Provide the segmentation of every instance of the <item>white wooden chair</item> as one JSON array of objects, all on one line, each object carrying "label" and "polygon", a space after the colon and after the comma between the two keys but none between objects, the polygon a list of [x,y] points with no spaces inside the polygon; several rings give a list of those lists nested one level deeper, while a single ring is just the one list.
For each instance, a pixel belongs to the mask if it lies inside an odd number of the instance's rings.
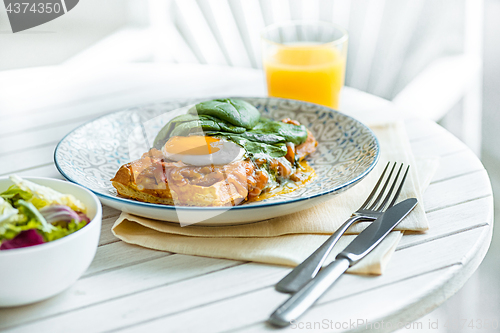
[{"label": "white wooden chair", "polygon": [[[69,60],[68,65],[110,62],[158,61],[178,63],[198,63],[257,68],[261,68],[260,43],[260,33],[264,26],[275,22],[300,19],[308,19],[334,22],[347,28],[350,35],[346,79],[345,85],[392,100],[397,108],[406,116],[419,116],[439,121],[451,110],[461,103],[461,133],[456,133],[476,154],[480,154],[481,138],[482,25],[482,0],[353,0],[148,0],[147,24],[143,27],[127,27],[106,38],[98,44]],[[135,0],[130,0],[134,6],[142,6]]]}]

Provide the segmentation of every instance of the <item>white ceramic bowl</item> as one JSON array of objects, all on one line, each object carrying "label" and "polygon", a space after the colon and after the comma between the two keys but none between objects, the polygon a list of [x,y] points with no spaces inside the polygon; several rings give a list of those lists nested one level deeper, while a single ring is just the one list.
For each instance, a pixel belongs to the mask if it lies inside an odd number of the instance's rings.
[{"label": "white ceramic bowl", "polygon": [[[19,306],[43,300],[58,294],[69,287],[86,271],[93,259],[97,248],[100,234],[102,218],[102,209],[101,204],[95,195],[81,186],[65,181],[47,178],[24,177],[26,179],[51,188],[62,193],[71,194],[84,203],[87,208],[87,214],[91,221],[85,227],[74,233],[55,241],[30,247],[0,251],[0,306]],[[13,184],[7,177],[0,177],[0,194]]]}]

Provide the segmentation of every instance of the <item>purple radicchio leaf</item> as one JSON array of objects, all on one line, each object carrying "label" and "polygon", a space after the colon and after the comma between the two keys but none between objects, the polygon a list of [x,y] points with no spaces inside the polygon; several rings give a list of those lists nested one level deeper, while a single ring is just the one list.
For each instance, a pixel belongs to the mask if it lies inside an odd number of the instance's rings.
[{"label": "purple radicchio leaf", "polygon": [[22,231],[12,239],[3,241],[0,246],[0,250],[5,250],[19,248],[32,246],[41,244],[45,243],[43,237],[38,233],[36,229],[30,229]]},{"label": "purple radicchio leaf", "polygon": [[79,214],[80,220],[81,221],[86,221],[87,224],[88,222],[89,224],[90,220],[87,215],[81,212],[77,212],[78,216]]}]

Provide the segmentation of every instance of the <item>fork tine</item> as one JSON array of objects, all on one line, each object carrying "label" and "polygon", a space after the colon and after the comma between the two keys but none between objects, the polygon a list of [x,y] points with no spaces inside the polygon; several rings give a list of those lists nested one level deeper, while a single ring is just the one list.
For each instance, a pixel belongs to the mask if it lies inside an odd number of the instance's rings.
[{"label": "fork tine", "polygon": [[368,209],[370,210],[374,210],[374,209],[378,204],[382,198],[382,197],[391,178],[395,168],[397,164],[397,162],[395,162],[394,165],[391,170],[379,194],[375,200],[372,204]]},{"label": "fork tine", "polygon": [[386,205],[389,201],[391,197],[393,191],[396,185],[399,178],[399,176],[403,167],[403,165],[402,163],[396,175],[390,188],[383,201],[379,206],[379,207],[374,210],[378,211],[382,211],[385,207]]},{"label": "fork tine", "polygon": [[369,195],[366,200],[361,206],[358,210],[361,209],[365,209],[368,204],[369,204],[371,200],[374,196],[383,179],[386,172],[390,164],[390,162],[388,162],[385,167],[382,174],[381,175],[377,182],[372,191]]},{"label": "fork tine", "polygon": [[393,206],[394,205],[396,201],[399,196],[405,182],[410,166],[408,165],[407,169],[406,170],[402,180],[398,189],[392,201],[389,206],[389,208]]}]

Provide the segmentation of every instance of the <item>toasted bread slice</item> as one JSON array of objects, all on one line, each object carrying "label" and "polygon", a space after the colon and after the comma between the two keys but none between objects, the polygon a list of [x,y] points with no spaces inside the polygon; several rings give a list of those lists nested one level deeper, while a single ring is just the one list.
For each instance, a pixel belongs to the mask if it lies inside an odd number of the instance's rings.
[{"label": "toasted bread slice", "polygon": [[[190,181],[188,176],[176,182],[177,175],[198,171],[199,167],[178,167],[172,166],[165,169],[160,161],[151,162],[150,156],[145,155],[140,159],[121,166],[114,178],[111,180],[119,195],[140,201],[170,205],[195,206],[234,206],[245,200],[248,194],[246,175],[248,165],[243,161],[235,162],[231,165],[219,167],[208,173],[211,178],[219,179],[211,184],[203,185],[197,184],[196,181]],[[219,174],[224,175],[219,178]]]}]

